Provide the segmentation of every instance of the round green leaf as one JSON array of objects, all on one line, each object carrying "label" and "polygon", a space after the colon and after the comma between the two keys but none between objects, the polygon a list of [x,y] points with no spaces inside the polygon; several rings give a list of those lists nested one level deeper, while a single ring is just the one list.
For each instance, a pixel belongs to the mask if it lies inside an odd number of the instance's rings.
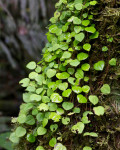
[{"label": "round green leaf", "polygon": [[50,111],[54,111],[57,110],[57,104],[55,103],[48,103],[49,109]]},{"label": "round green leaf", "polygon": [[41,103],[38,107],[38,108],[41,112],[43,110],[44,111],[48,111],[49,107],[47,104],[43,103]]},{"label": "round green leaf", "polygon": [[80,42],[82,42],[84,40],[85,36],[85,34],[81,32],[81,33],[75,35],[75,39]]},{"label": "round green leaf", "polygon": [[29,125],[34,125],[35,124],[35,120],[33,116],[32,115],[28,115],[26,118],[26,119],[25,123]]},{"label": "round green leaf", "polygon": [[39,146],[35,149],[38,150],[46,150],[41,146]]},{"label": "round green leaf", "polygon": [[96,107],[93,108],[95,114],[98,116],[104,115],[105,111],[104,107],[100,106]]},{"label": "round green leaf", "polygon": [[88,43],[87,43],[83,45],[83,49],[87,51],[90,51],[91,47],[92,46]]},{"label": "round green leaf", "polygon": [[82,6],[84,6],[80,3],[79,3],[75,4],[76,11],[77,10],[82,10]]},{"label": "round green leaf", "polygon": [[45,116],[43,115],[45,114],[41,112],[37,114],[36,118],[38,122],[44,121],[43,120]]},{"label": "round green leaf", "polygon": [[89,71],[90,67],[91,66],[87,63],[86,63],[82,65],[81,68],[83,71]]},{"label": "round green leaf", "polygon": [[70,102],[63,102],[62,107],[66,110],[71,110],[74,106],[74,104]]},{"label": "round green leaf", "polygon": [[41,96],[36,94],[32,94],[30,97],[30,100],[33,101],[40,101],[41,100]]},{"label": "round green leaf", "polygon": [[94,0],[90,2],[90,5],[96,5],[97,3],[98,2]]},{"label": "round green leaf", "polygon": [[110,65],[112,66],[116,66],[116,60],[117,62],[116,58],[112,58],[109,62]]},{"label": "round green leaf", "polygon": [[68,82],[72,85],[76,84],[74,82],[75,78],[71,77],[69,77],[68,80]]},{"label": "round green leaf", "polygon": [[29,85],[30,79],[29,78],[25,78],[23,79],[18,83],[20,83],[22,87],[27,87]]},{"label": "round green leaf", "polygon": [[102,49],[102,51],[106,52],[107,50],[108,52],[108,47],[107,46],[103,46]]},{"label": "round green leaf", "polygon": [[91,33],[95,33],[96,29],[92,26],[90,27],[86,27],[85,29],[86,31]]},{"label": "round green leaf", "polygon": [[69,89],[65,90],[63,93],[62,91],[62,96],[65,97],[69,97],[72,91],[71,89]]},{"label": "round green leaf", "polygon": [[78,94],[82,92],[82,88],[79,86],[72,86],[72,90],[76,93]]},{"label": "round green leaf", "polygon": [[47,131],[48,130],[43,127],[39,127],[37,130],[37,134],[39,135],[43,135],[46,134]]},{"label": "round green leaf", "polygon": [[20,126],[18,128],[17,126],[15,133],[17,137],[23,137],[26,133],[26,129]]},{"label": "round green leaf", "polygon": [[63,98],[57,93],[53,93],[50,98],[51,98],[52,102],[57,103],[61,103],[63,100]]},{"label": "round green leaf", "polygon": [[99,101],[98,97],[95,95],[90,95],[89,97],[89,101],[94,105],[96,105]]},{"label": "round green leaf", "polygon": [[33,61],[32,61],[28,63],[26,67],[31,70],[35,69],[36,67],[36,63]]},{"label": "round green leaf", "polygon": [[57,142],[56,138],[52,138],[49,142],[49,145],[52,147],[54,147]]},{"label": "round green leaf", "polygon": [[58,87],[60,90],[65,91],[67,89],[68,85],[68,83],[66,82],[62,83],[60,83]]},{"label": "round green leaf", "polygon": [[75,107],[73,110],[74,113],[80,113],[80,108]]},{"label": "round green leaf", "polygon": [[63,73],[57,73],[56,76],[58,79],[65,79],[69,78],[70,75],[66,72],[61,72]]},{"label": "round green leaf", "polygon": [[18,117],[17,121],[21,124],[25,123],[26,119],[26,115],[24,114],[20,114]]},{"label": "round green leaf", "polygon": [[27,134],[27,141],[31,142],[29,143],[34,143],[36,139],[34,135],[32,134]]},{"label": "round green leaf", "polygon": [[90,22],[89,20],[83,20],[82,23],[82,25],[87,26],[91,23]]},{"label": "round green leaf", "polygon": [[62,108],[58,108],[56,112],[58,112],[56,113],[60,115],[64,114],[64,110]]},{"label": "round green leaf", "polygon": [[48,78],[51,78],[55,76],[56,72],[56,70],[54,69],[48,69],[46,74]]},{"label": "round green leaf", "polygon": [[79,65],[81,63],[76,59],[70,61],[70,65],[75,67]]},{"label": "round green leaf", "polygon": [[77,56],[77,59],[80,61],[84,60],[88,58],[88,54],[86,53],[81,52],[81,54],[80,52]]},{"label": "round green leaf", "polygon": [[58,126],[57,124],[54,124],[50,125],[50,129],[53,133],[54,132],[57,130]]},{"label": "round green leaf", "polygon": [[77,25],[81,24],[81,20],[77,17],[73,17],[73,24],[77,24]]},{"label": "round green leaf", "polygon": [[38,73],[40,73],[42,69],[40,66],[36,66],[38,67],[34,70]]},{"label": "round green leaf", "polygon": [[61,118],[61,115],[56,114],[58,113],[52,112],[51,112],[49,116],[49,119],[51,119],[55,122],[59,122]]},{"label": "round green leaf", "polygon": [[10,138],[9,138],[11,142],[15,143],[16,144],[20,143],[19,142],[19,137],[17,137],[15,132],[13,132],[12,134],[11,132]]},{"label": "round green leaf", "polygon": [[108,84],[104,84],[101,88],[101,92],[106,95],[106,94],[110,94],[111,90],[109,85]]},{"label": "round green leaf", "polygon": [[87,146],[86,146],[82,149],[85,150],[92,150],[92,148]]},{"label": "round green leaf", "polygon": [[54,150],[67,150],[67,148],[60,143],[57,143],[55,147],[54,146]]},{"label": "round green leaf", "polygon": [[105,63],[104,61],[98,61],[98,62],[94,64],[94,69],[98,71],[102,71],[104,69]]},{"label": "round green leaf", "polygon": [[82,122],[78,122],[76,125],[72,126],[71,130],[73,133],[80,134],[83,132],[85,126],[84,125]]},{"label": "round green leaf", "polygon": [[77,69],[77,72],[75,73],[75,77],[79,79],[82,79],[84,77],[84,73],[81,69]]},{"label": "round green leaf", "polygon": [[86,85],[82,87],[82,91],[85,93],[88,93],[90,91],[90,87],[87,85]]},{"label": "round green leaf", "polygon": [[69,124],[70,122],[70,118],[66,117],[63,117],[62,119],[62,123],[65,125]]},{"label": "round green leaf", "polygon": [[75,33],[79,33],[82,29],[81,26],[75,26],[74,29]]},{"label": "round green leaf", "polygon": [[73,75],[75,71],[75,69],[73,68],[68,68],[67,70],[69,74]]},{"label": "round green leaf", "polygon": [[86,96],[85,98],[82,94],[78,94],[80,95],[77,95],[77,99],[79,103],[87,103],[87,101]]},{"label": "round green leaf", "polygon": [[67,52],[64,52],[61,58],[61,60],[67,59],[71,57],[72,54],[71,53],[66,51]]}]

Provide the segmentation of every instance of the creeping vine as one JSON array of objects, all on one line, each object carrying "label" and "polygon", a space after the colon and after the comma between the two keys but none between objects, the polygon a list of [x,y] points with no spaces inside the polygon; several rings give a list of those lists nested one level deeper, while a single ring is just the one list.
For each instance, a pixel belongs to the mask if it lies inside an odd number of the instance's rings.
[{"label": "creeping vine", "polygon": [[[20,112],[18,117],[11,120],[16,126],[9,139],[14,143],[19,144],[23,138],[26,144],[31,143],[36,143],[32,149],[39,150],[70,150],[72,145],[74,145],[73,141],[74,140],[70,139],[70,143],[66,143],[67,138],[71,137],[76,139],[75,135],[79,135],[82,140],[87,137],[97,138],[99,135],[95,129],[93,130],[91,121],[96,115],[99,121],[105,112],[104,105],[103,107],[101,101],[99,98],[99,94],[105,95],[110,94],[110,86],[106,83],[100,83],[100,88],[93,90],[92,86],[92,82],[90,81],[91,73],[98,73],[102,72],[107,67],[106,75],[107,74],[109,65],[114,66],[116,65],[116,57],[109,60],[107,65],[105,61],[100,55],[100,60],[96,62],[91,61],[92,52],[95,51],[93,44],[95,40],[99,37],[99,33],[96,29],[94,22],[94,16],[91,11],[97,4],[97,0],[60,0],[56,5],[57,10],[54,14],[54,17],[50,18],[51,24],[49,27],[49,32],[45,35],[47,35],[48,42],[43,50],[44,54],[42,60],[38,63],[32,61],[26,67],[32,71],[27,78],[21,79],[20,84],[25,88],[25,92],[23,95],[23,99],[24,103],[20,107]],[[90,142],[86,142],[85,145],[79,145],[78,150],[92,150],[92,146]],[[110,47],[104,45],[101,50],[102,53],[106,53]],[[110,44],[114,39],[108,36],[107,35],[106,39]],[[85,141],[90,141],[88,139]]]}]

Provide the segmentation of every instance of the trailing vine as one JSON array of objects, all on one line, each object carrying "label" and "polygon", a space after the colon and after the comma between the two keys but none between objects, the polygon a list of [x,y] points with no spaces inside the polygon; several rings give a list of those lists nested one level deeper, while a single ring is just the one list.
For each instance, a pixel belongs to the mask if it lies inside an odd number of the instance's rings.
[{"label": "trailing vine", "polygon": [[[98,121],[104,115],[105,109],[99,97],[101,95],[105,95],[110,94],[111,89],[107,83],[103,84],[104,82],[100,84],[100,88],[96,90],[92,88],[92,82],[90,81],[91,73],[98,73],[103,71],[105,67],[114,66],[116,65],[116,58],[110,59],[107,65],[103,58],[96,62],[91,62],[91,54],[93,50],[94,41],[99,37],[99,33],[96,29],[94,22],[94,15],[90,10],[97,6],[97,1],[93,0],[60,0],[56,5],[57,10],[54,14],[54,17],[50,18],[51,24],[49,27],[49,32],[45,35],[47,35],[48,42],[43,50],[43,59],[37,64],[34,62],[30,62],[27,66],[28,69],[32,70],[28,77],[20,81],[20,84],[25,88],[25,92],[23,96],[24,103],[20,106],[20,112],[18,117],[12,119],[12,122],[15,123],[16,127],[10,137],[10,139],[13,143],[17,144],[21,143],[21,145],[23,150],[24,144],[22,140],[26,143],[36,143],[33,149],[38,150],[52,150],[50,149],[59,150],[70,150],[72,145],[74,145],[72,138],[69,142],[71,143],[66,143],[66,138],[71,137],[76,139],[75,135],[78,135],[82,140],[87,137],[91,137],[96,138],[99,136],[96,130],[92,128],[93,124],[91,121],[97,116]],[[79,145],[78,149],[88,150],[92,150],[92,146],[90,142],[89,138],[87,138],[85,145]],[[106,53],[109,48],[104,44],[100,52]],[[110,44],[114,39],[108,36],[107,35],[106,39]]]}]

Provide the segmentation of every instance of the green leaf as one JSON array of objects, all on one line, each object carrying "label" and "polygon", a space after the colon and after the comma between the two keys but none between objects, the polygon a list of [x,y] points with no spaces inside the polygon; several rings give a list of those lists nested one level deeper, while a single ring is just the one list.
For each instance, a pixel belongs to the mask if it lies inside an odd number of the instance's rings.
[{"label": "green leaf", "polygon": [[70,65],[75,67],[79,65],[81,63],[76,59],[70,61]]},{"label": "green leaf", "polygon": [[61,103],[63,100],[63,98],[57,93],[53,93],[50,98],[52,101],[52,102],[57,103]]},{"label": "green leaf", "polygon": [[43,103],[41,103],[38,107],[38,108],[41,112],[43,110],[44,111],[48,111],[49,107],[47,104]]},{"label": "green leaf", "polygon": [[109,62],[110,65],[112,66],[116,66],[116,60],[117,62],[116,58],[112,58]]},{"label": "green leaf", "polygon": [[58,87],[60,90],[65,91],[67,89],[68,85],[68,83],[66,82],[62,83],[60,83]]},{"label": "green leaf", "polygon": [[60,115],[64,114],[64,110],[62,108],[58,108],[56,112],[58,112],[56,113]]},{"label": "green leaf", "polygon": [[69,124],[70,122],[70,118],[66,117],[63,117],[62,119],[62,123],[65,125]]},{"label": "green leaf", "polygon": [[76,93],[78,94],[82,92],[82,88],[79,86],[72,86],[72,90]]},{"label": "green leaf", "polygon": [[99,100],[97,96],[95,95],[90,95],[89,97],[89,101],[94,105],[98,104]]},{"label": "green leaf", "polygon": [[92,27],[86,27],[85,29],[86,31],[91,33],[95,33],[96,29],[95,28],[91,26]]},{"label": "green leaf", "polygon": [[98,61],[98,62],[94,64],[94,69],[98,71],[102,71],[104,69],[105,63],[104,61]]},{"label": "green leaf", "polygon": [[82,23],[82,25],[87,26],[91,23],[90,22],[89,20],[83,20]]},{"label": "green leaf", "polygon": [[50,129],[53,133],[54,132],[57,130],[58,126],[57,124],[54,124],[50,125]]},{"label": "green leaf", "polygon": [[47,133],[47,129],[43,127],[39,127],[37,130],[37,134],[40,135],[45,135]]},{"label": "green leaf", "polygon": [[46,150],[41,146],[39,146],[35,149],[38,150]]},{"label": "green leaf", "polygon": [[51,112],[49,116],[49,119],[51,119],[55,122],[59,122],[61,118],[61,115],[56,114],[58,113],[52,112]]},{"label": "green leaf", "polygon": [[11,132],[10,138],[9,138],[11,142],[15,143],[16,144],[20,143],[19,142],[19,137],[17,137],[15,132],[13,132],[12,134]]},{"label": "green leaf", "polygon": [[87,146],[86,146],[82,149],[85,150],[92,150],[92,148]]},{"label": "green leaf", "polygon": [[54,149],[55,150],[67,150],[67,148],[63,145],[61,143],[57,143]]},{"label": "green leaf", "polygon": [[80,52],[77,56],[77,59],[80,61],[84,60],[88,58],[88,54],[86,53],[81,52],[81,54]]},{"label": "green leaf", "polygon": [[76,11],[77,10],[82,10],[83,5],[80,3],[79,3],[75,4]]},{"label": "green leaf", "polygon": [[56,76],[58,79],[65,79],[69,78],[70,75],[66,72],[61,72],[63,73],[57,73]]},{"label": "green leaf", "polygon": [[38,109],[36,108],[32,110],[32,115],[35,115],[35,117],[38,113]]},{"label": "green leaf", "polygon": [[85,93],[88,93],[90,91],[90,87],[87,85],[86,85],[82,87],[82,91]]},{"label": "green leaf", "polygon": [[72,126],[71,130],[73,133],[80,134],[83,132],[85,126],[84,125],[82,122],[78,122],[76,125]]},{"label": "green leaf", "polygon": [[90,51],[91,47],[92,46],[88,43],[87,43],[83,45],[83,49],[87,51]]},{"label": "green leaf", "polygon": [[62,91],[62,96],[65,97],[69,97],[72,91],[71,89],[69,89],[65,90],[63,93]]},{"label": "green leaf", "polygon": [[73,110],[74,113],[80,113],[80,108],[75,107]]},{"label": "green leaf", "polygon": [[81,26],[75,26],[74,29],[75,33],[79,33],[82,29]]},{"label": "green leaf", "polygon": [[36,118],[38,122],[44,121],[43,120],[45,116],[43,115],[45,114],[41,112],[37,114]]},{"label": "green leaf", "polygon": [[56,72],[56,70],[54,69],[48,69],[46,74],[48,78],[51,78],[55,76]]},{"label": "green leaf", "polygon": [[81,24],[81,20],[77,17],[74,17],[73,20],[73,24],[79,24],[77,25]]},{"label": "green leaf", "polygon": [[23,137],[26,133],[26,129],[20,126],[16,128],[15,133],[17,137]]},{"label": "green leaf", "polygon": [[86,63],[82,65],[81,68],[83,71],[89,71],[90,67],[91,66],[87,63]]},{"label": "green leaf", "polygon": [[97,1],[92,1],[91,0],[90,5],[96,5],[97,3]]},{"label": "green leaf", "polygon": [[94,132],[85,132],[83,136],[89,136],[94,137],[98,137],[98,134]]},{"label": "green leaf", "polygon": [[106,95],[109,94],[110,94],[111,90],[109,85],[108,84],[104,84],[101,88],[101,92]]},{"label": "green leaf", "polygon": [[29,78],[25,78],[23,79],[18,83],[21,84],[22,87],[27,87],[29,85],[30,81],[30,79]]},{"label": "green leaf", "polygon": [[71,77],[69,77],[68,80],[68,82],[72,85],[76,84],[74,82],[75,78]]},{"label": "green leaf", "polygon": [[47,96],[42,96],[42,101],[43,103],[47,103],[50,102],[50,98]]},{"label": "green leaf", "polygon": [[84,77],[84,73],[81,69],[77,69],[77,72],[75,73],[75,77],[81,79]]},{"label": "green leaf", "polygon": [[36,67],[36,63],[33,61],[32,61],[28,63],[26,67],[31,70],[35,69]]},{"label": "green leaf", "polygon": [[46,118],[44,118],[42,122],[43,127],[45,127],[48,123],[48,119]]},{"label": "green leaf", "polygon": [[25,123],[26,119],[26,115],[24,114],[20,114],[18,117],[17,121],[21,124]]},{"label": "green leaf", "polygon": [[38,73],[40,73],[42,69],[40,66],[36,66],[38,67],[34,70]]},{"label": "green leaf", "polygon": [[61,58],[61,61],[65,59],[67,59],[71,57],[71,53],[66,51],[67,52],[64,52]]},{"label": "green leaf", "polygon": [[50,111],[54,111],[57,110],[57,104],[55,103],[48,103],[49,109]]},{"label": "green leaf", "polygon": [[87,103],[87,101],[86,96],[85,98],[82,94],[78,94],[80,95],[77,95],[77,99],[79,103]]},{"label": "green leaf", "polygon": [[56,33],[58,31],[58,27],[54,24],[55,25],[51,25],[49,28],[49,32],[54,33]]},{"label": "green leaf", "polygon": [[32,94],[30,97],[30,100],[33,101],[41,101],[41,96],[36,94]]},{"label": "green leaf", "polygon": [[30,99],[31,93],[23,93],[23,98],[24,102],[29,103],[30,101]]},{"label": "green leaf", "polygon": [[91,35],[90,38],[91,39],[95,39],[99,37],[99,32],[97,31]]},{"label": "green leaf", "polygon": [[68,68],[67,71],[70,75],[73,75],[75,71],[75,69],[73,68]]},{"label": "green leaf", "polygon": [[85,36],[86,35],[82,32],[80,33],[75,35],[75,39],[80,42],[82,42],[84,40]]},{"label": "green leaf", "polygon": [[49,145],[52,147],[54,147],[57,142],[56,138],[52,138],[49,142]]},{"label": "green leaf", "polygon": [[36,139],[34,135],[32,134],[27,134],[27,141],[31,142],[29,143],[34,143]]},{"label": "green leaf", "polygon": [[29,75],[30,80],[31,79],[35,79],[38,75],[39,74],[35,72],[31,72]]},{"label": "green leaf", "polygon": [[29,125],[34,125],[35,124],[35,120],[33,116],[32,115],[28,115],[26,118],[26,119],[25,123]]},{"label": "green leaf", "polygon": [[70,102],[64,102],[63,101],[62,106],[65,110],[71,110],[74,106],[74,104]]},{"label": "green leaf", "polygon": [[83,122],[81,123],[88,124],[90,123],[90,121],[87,116],[83,116],[81,120]]},{"label": "green leaf", "polygon": [[93,108],[95,114],[98,116],[104,115],[105,111],[104,107],[100,106],[96,107]]},{"label": "green leaf", "polygon": [[104,52],[108,51],[108,47],[107,46],[103,46],[102,49],[103,53]]}]

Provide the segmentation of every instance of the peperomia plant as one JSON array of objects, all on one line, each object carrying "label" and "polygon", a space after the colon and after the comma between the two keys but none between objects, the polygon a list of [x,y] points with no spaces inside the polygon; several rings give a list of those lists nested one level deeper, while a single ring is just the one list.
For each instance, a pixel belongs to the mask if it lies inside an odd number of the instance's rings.
[{"label": "peperomia plant", "polygon": [[[92,128],[93,124],[92,121],[96,116],[98,120],[103,116],[105,112],[104,105],[103,107],[101,101],[99,98],[100,95],[105,95],[110,94],[110,86],[106,83],[107,84],[102,84],[97,93],[91,89],[91,83],[90,72],[94,70],[95,74],[103,71],[106,65],[105,60],[101,59],[98,61],[91,63],[90,58],[93,51],[93,44],[95,40],[99,37],[99,33],[96,28],[93,14],[91,10],[95,8],[98,1],[94,0],[60,0],[56,5],[57,10],[54,14],[54,17],[50,18],[51,24],[49,27],[49,32],[45,35],[47,35],[48,42],[43,50],[44,52],[42,60],[39,63],[31,62],[26,67],[31,70],[31,72],[28,77],[20,81],[20,84],[25,88],[25,92],[23,95],[23,99],[24,103],[20,107],[20,112],[18,117],[11,120],[16,126],[10,137],[10,140],[17,145],[19,143],[19,149],[31,149],[29,148],[24,148],[33,143],[32,150],[71,150],[71,144],[74,145],[74,150],[92,150],[92,146],[90,140],[89,142],[89,137],[97,138],[99,135],[96,130]],[[88,141],[85,144],[77,146],[73,143],[75,136],[83,140],[87,136]],[[108,51],[108,47],[103,45],[100,52],[104,53]],[[109,62],[110,65],[115,66],[116,64],[116,59],[112,58]],[[68,136],[72,137],[72,139],[67,138]],[[67,142],[66,138],[70,139]],[[71,143],[66,143],[69,141]]]}]

